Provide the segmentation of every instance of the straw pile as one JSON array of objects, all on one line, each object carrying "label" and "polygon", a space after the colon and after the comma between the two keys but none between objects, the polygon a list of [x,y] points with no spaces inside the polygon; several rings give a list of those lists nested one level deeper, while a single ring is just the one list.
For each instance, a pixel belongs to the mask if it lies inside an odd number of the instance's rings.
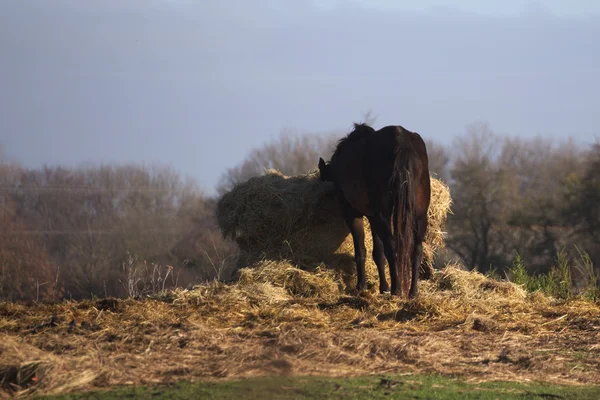
[{"label": "straw pile", "polygon": [[580,300],[558,302],[539,293],[525,293],[522,288],[509,282],[497,281],[452,265],[434,273],[432,279],[420,282],[420,297],[414,300],[406,300],[370,293],[361,297],[347,296],[337,290],[341,284],[331,270],[307,272],[287,263],[265,261],[241,270],[239,281],[228,284],[216,281],[198,286],[191,290],[176,290],[143,300],[102,299],[46,305],[42,304],[26,305],[0,303],[0,399],[11,394],[62,393],[120,385],[166,383],[182,380],[235,378],[262,375],[313,375],[344,376],[364,374],[435,373],[464,377],[476,381],[489,380],[548,381],[576,384],[600,384],[598,322],[600,318],[600,307],[592,302]]},{"label": "straw pile", "polygon": [[[268,170],[265,175],[251,179],[234,187],[231,191],[222,196],[217,205],[217,219],[223,235],[231,237],[242,251],[237,266],[244,267],[261,260],[290,260],[295,265],[307,270],[325,266],[340,272],[347,287],[351,285],[352,276],[355,272],[353,241],[347,227],[342,218],[332,183],[319,181],[318,170],[304,175],[288,177],[275,170]],[[429,212],[429,227],[424,246],[424,255],[421,277],[431,277],[435,251],[444,245],[444,229],[451,202],[449,188],[437,179],[431,177],[432,197]],[[371,257],[367,257],[367,279],[370,287],[378,283],[376,266]],[[365,217],[365,239],[368,255],[372,250],[372,238],[368,221]]]}]

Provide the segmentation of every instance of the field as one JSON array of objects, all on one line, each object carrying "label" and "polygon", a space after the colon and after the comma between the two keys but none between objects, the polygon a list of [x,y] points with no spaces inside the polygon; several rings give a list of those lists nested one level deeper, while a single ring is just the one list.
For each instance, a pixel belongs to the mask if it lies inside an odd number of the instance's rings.
[{"label": "field", "polygon": [[[600,384],[600,307],[592,302],[580,299],[557,301],[538,292],[528,293],[513,283],[497,280],[450,265],[420,284],[420,298],[410,301],[378,295],[372,290],[361,296],[349,296],[343,289],[344,285],[334,271],[323,269],[306,272],[284,262],[265,262],[243,270],[238,282],[228,284],[216,282],[141,299],[102,299],[54,304],[0,304],[0,375],[2,396],[38,394],[61,394],[103,389],[119,386],[149,386],[181,382],[227,382],[260,376],[342,378],[370,379],[369,388],[383,376],[401,376],[427,383],[430,376],[460,379],[463,385],[497,381],[556,384],[582,388]],[[343,380],[331,381],[359,388],[355,380]],[[447,378],[442,385],[457,385]]]},{"label": "field", "polygon": [[[584,296],[549,296],[534,287],[557,280],[529,279],[525,272],[513,274],[524,286],[499,280],[450,264],[441,270],[425,269],[418,299],[408,300],[377,294],[378,280],[374,262],[367,260],[368,291],[359,295],[352,292],[355,282],[352,238],[339,215],[331,188],[320,183],[315,173],[290,178],[270,172],[237,186],[218,202],[217,217],[222,233],[231,235],[241,250],[239,275],[230,283],[214,281],[186,290],[163,291],[141,298],[115,299],[111,298],[44,304],[0,303],[0,396],[29,395],[68,395],[96,391],[96,398],[189,396],[264,398],[266,393],[283,398],[371,398],[413,396],[424,398],[524,398],[580,395],[597,399],[600,389],[600,306]],[[432,203],[425,246],[425,265],[430,267],[436,250],[443,246],[444,226],[451,201],[447,186],[432,177]],[[558,274],[558,290],[568,281]],[[373,242],[367,242],[368,254]]]}]

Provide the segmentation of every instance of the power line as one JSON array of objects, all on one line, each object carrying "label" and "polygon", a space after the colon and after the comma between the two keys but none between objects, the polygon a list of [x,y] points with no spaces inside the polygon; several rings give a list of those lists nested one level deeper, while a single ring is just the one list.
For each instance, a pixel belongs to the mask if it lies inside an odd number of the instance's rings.
[{"label": "power line", "polygon": [[[16,231],[0,232],[0,236],[23,235],[80,235],[94,233],[92,234],[109,235],[123,234],[124,232],[116,230],[14,230]],[[154,233],[159,232],[172,235],[179,234],[183,234],[189,232],[186,230],[176,230],[154,229],[147,229],[143,230],[135,230],[135,233]]]},{"label": "power line", "polygon": [[0,185],[0,191],[2,190],[15,192],[22,191],[58,191],[56,192],[65,191],[79,191],[108,192],[157,192],[172,193],[176,191],[169,188],[136,187],[101,188],[97,187],[56,186],[44,186],[40,187],[32,186],[16,186]]}]

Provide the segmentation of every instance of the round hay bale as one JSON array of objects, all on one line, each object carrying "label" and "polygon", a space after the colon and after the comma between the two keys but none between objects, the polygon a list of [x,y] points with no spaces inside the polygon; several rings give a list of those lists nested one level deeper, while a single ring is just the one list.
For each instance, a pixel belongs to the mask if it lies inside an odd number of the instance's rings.
[{"label": "round hay bale", "polygon": [[[241,254],[237,267],[246,267],[260,260],[289,260],[301,268],[310,270],[322,265],[339,271],[347,287],[351,287],[355,275],[354,248],[352,238],[342,217],[333,185],[329,182],[320,182],[317,169],[303,175],[288,177],[275,170],[268,170],[263,176],[255,177],[237,185],[218,200],[216,214],[219,226],[224,236],[232,238],[238,245]],[[432,267],[435,251],[444,245],[444,227],[451,202],[448,187],[438,180],[431,177],[432,197],[429,212],[429,226],[424,245],[424,254],[421,274],[425,279],[432,275]],[[371,257],[367,257],[367,278],[370,285],[378,284],[377,268]],[[372,238],[369,223],[365,217],[365,243],[369,256],[372,251]]]}]

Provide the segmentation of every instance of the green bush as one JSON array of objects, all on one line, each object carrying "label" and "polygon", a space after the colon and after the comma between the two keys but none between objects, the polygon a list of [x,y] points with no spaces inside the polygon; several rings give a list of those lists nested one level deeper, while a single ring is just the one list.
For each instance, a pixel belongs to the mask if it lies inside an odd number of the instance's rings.
[{"label": "green bush", "polygon": [[521,285],[529,292],[540,291],[548,295],[561,299],[568,299],[579,295],[583,297],[594,301],[598,300],[600,292],[597,283],[597,277],[591,259],[588,254],[577,249],[579,257],[575,262],[574,266],[585,280],[585,285],[583,291],[579,293],[575,292],[572,282],[572,263],[568,255],[564,248],[556,255],[555,264],[547,274],[529,274],[526,266],[521,256],[517,254],[512,264],[508,269],[510,277],[509,280],[516,284]]}]

